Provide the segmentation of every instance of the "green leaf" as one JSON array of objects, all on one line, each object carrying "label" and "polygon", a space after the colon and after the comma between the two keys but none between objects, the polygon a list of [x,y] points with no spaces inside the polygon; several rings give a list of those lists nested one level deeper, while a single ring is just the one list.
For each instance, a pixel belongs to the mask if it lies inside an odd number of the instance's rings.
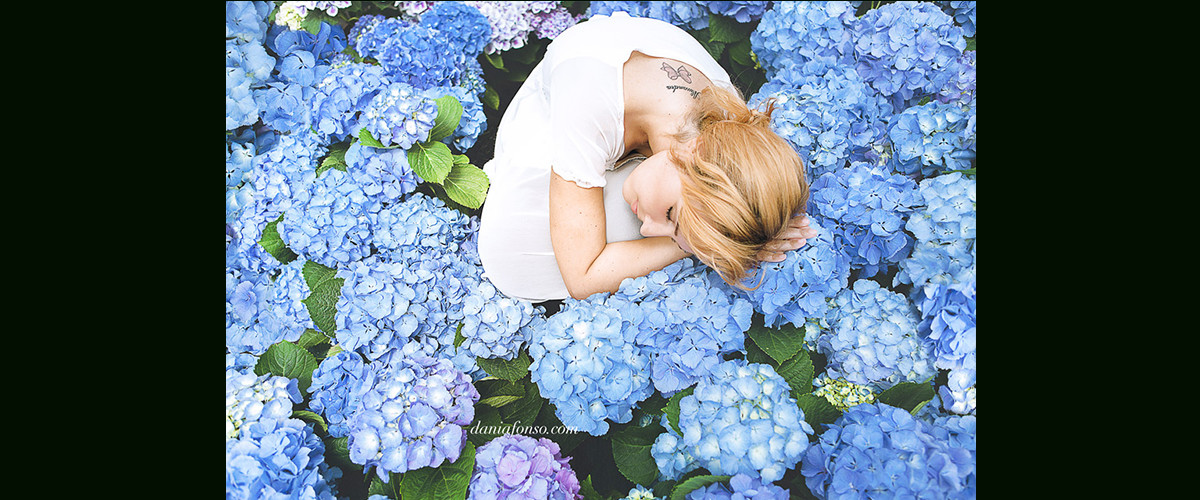
[{"label": "green leaf", "polygon": [[878,402],[901,408],[911,412],[916,410],[918,406],[931,400],[934,395],[934,390],[932,385],[927,381],[922,383],[910,382],[902,382],[886,390],[879,393],[876,399]]},{"label": "green leaf", "polygon": [[466,498],[470,476],[473,472],[475,463],[475,445],[468,440],[458,459],[452,463],[445,463],[436,468],[421,468],[406,472],[400,482],[400,489],[401,497],[405,500],[461,500]]},{"label": "green leaf", "polygon": [[306,261],[302,269],[304,277],[310,288],[310,296],[302,300],[305,305],[314,324],[323,332],[332,336],[336,329],[336,305],[341,293],[341,288],[345,278],[336,278],[336,270],[327,267],[311,261]]},{"label": "green leaf", "polygon": [[327,439],[325,442],[326,451],[325,455],[326,459],[333,465],[345,468],[361,467],[352,462],[349,457],[348,442],[348,437]]},{"label": "green leaf", "polygon": [[830,424],[834,422],[841,416],[841,412],[825,399],[825,398],[811,394],[801,394],[796,398],[798,407],[804,412],[804,420],[814,429],[815,433],[820,434],[824,430],[820,424]]},{"label": "green leaf", "polygon": [[565,456],[567,455],[587,438],[588,434],[584,432],[570,432],[562,422],[558,418],[556,414],[556,407],[547,400],[543,404],[535,421],[535,425],[541,426],[547,429],[553,429],[549,435],[545,436],[555,442],[560,446],[560,452]]},{"label": "green leaf", "polygon": [[487,373],[498,378],[510,381],[514,381],[519,380],[527,374],[532,360],[525,351],[521,351],[518,355],[511,360],[484,358],[480,357],[476,359],[477,365]]},{"label": "green leaf", "polygon": [[501,417],[505,423],[524,425],[532,425],[536,419],[543,404],[544,400],[541,396],[536,384],[529,382],[525,382],[524,386],[526,391],[524,396],[504,406],[499,409]]},{"label": "green leaf", "polygon": [[649,487],[657,479],[659,471],[650,450],[657,436],[664,431],[660,426],[655,425],[646,427],[628,426],[612,434],[612,448],[614,461],[621,474],[634,483]]},{"label": "green leaf", "polygon": [[972,51],[976,50],[976,37],[968,37],[970,38],[965,38],[966,42],[966,46],[965,51]]},{"label": "green leaf", "polygon": [[462,331],[463,323],[460,322],[456,329],[455,336],[453,343],[454,347],[459,347],[465,341],[465,337],[461,333]]},{"label": "green leaf", "polygon": [[708,28],[711,40],[715,42],[730,43],[749,40],[750,30],[750,23],[743,24],[729,17],[720,15],[710,14]]},{"label": "green leaf", "polygon": [[765,364],[775,367],[777,366],[777,362],[751,340],[748,337],[744,342],[745,359],[748,363]]},{"label": "green leaf", "polygon": [[777,363],[781,363],[791,358],[804,347],[803,341],[804,337],[803,332],[790,324],[783,325],[778,329],[766,327],[761,320],[761,315],[755,314],[753,322],[747,334],[755,343],[759,347]]},{"label": "green leaf", "polygon": [[469,164],[454,164],[450,172],[443,182],[444,187],[448,196],[457,203],[472,209],[477,209],[481,207],[486,197],[490,185],[488,177],[480,168]]},{"label": "green leaf", "polygon": [[403,478],[403,474],[389,473],[389,482],[385,483],[379,478],[377,474],[372,473],[367,495],[383,495],[394,500],[401,500],[400,484]]},{"label": "green leaf", "polygon": [[378,140],[363,126],[359,131],[358,136],[362,145],[382,149],[393,149],[399,146],[386,146]]},{"label": "green leaf", "polygon": [[450,135],[458,126],[463,113],[463,107],[456,97],[452,95],[446,95],[435,100],[438,106],[438,114],[435,119],[433,128],[429,131],[429,141],[438,141]]},{"label": "green leaf", "polygon": [[485,53],[483,54],[486,61],[494,68],[503,71],[508,71],[504,66],[503,60],[500,53],[496,52],[491,54]]},{"label": "green leaf", "polygon": [[498,92],[490,85],[485,86],[485,91],[482,97],[482,102],[491,109],[498,110],[500,102]]},{"label": "green leaf", "polygon": [[523,396],[500,395],[502,396],[495,396],[479,400],[479,404],[483,404],[498,408],[518,400],[522,399]]},{"label": "green leaf", "polygon": [[589,474],[584,480],[580,482],[580,487],[579,494],[583,496],[583,500],[605,500],[603,496],[596,491],[592,484],[591,475]]},{"label": "green leaf", "polygon": [[670,398],[664,410],[664,415],[670,425],[678,434],[683,435],[679,424],[680,402],[683,397],[691,395],[696,387],[692,386],[677,392]]},{"label": "green leaf", "polygon": [[475,406],[475,417],[469,428],[463,429],[467,434],[468,439],[477,446],[481,446],[489,441],[504,433],[502,432],[496,432],[498,427],[502,424],[498,410],[492,406]]},{"label": "green leaf", "polygon": [[318,414],[310,411],[300,410],[292,412],[292,417],[302,420],[315,423],[323,432],[328,432],[328,428],[323,418]]},{"label": "green leaf", "polygon": [[306,329],[300,338],[297,342],[299,346],[306,349],[315,346],[327,343],[331,340],[329,336],[318,330],[310,329]]},{"label": "green leaf", "polygon": [[294,260],[298,255],[291,251],[282,240],[277,228],[278,223],[283,219],[284,215],[281,214],[278,219],[270,222],[264,227],[262,234],[258,243],[268,253],[274,257],[281,263],[286,264]]},{"label": "green leaf", "polygon": [[435,141],[426,141],[426,142],[414,144],[412,148],[408,150],[407,156],[410,166],[415,173],[425,181],[437,184],[441,184],[452,169],[453,165],[452,154],[446,144]]},{"label": "green leaf", "polygon": [[[347,165],[344,158],[347,148],[343,147],[330,148],[328,155],[322,161],[315,173],[319,176],[331,168],[340,170],[346,173],[347,169]],[[370,135],[368,131],[367,135]]]},{"label": "green leaf", "polygon": [[729,480],[732,476],[724,475],[698,475],[690,478],[677,485],[671,492],[670,500],[684,500],[689,493],[695,490],[706,487],[712,484],[722,482]]},{"label": "green leaf", "polygon": [[288,378],[297,379],[299,388],[302,393],[311,385],[312,372],[317,368],[317,362],[314,356],[305,349],[293,343],[286,341],[281,341],[271,346],[267,350],[259,359],[254,370],[255,375],[264,375],[269,374]]},{"label": "green leaf", "polygon": [[731,59],[736,63],[744,66],[753,67],[755,62],[751,55],[751,44],[748,36],[728,47],[728,51]]},{"label": "green leaf", "polygon": [[791,393],[794,398],[802,394],[807,394],[812,392],[812,382],[815,370],[808,351],[801,349],[796,355],[780,364],[776,369],[777,373],[785,379],[791,389]]}]

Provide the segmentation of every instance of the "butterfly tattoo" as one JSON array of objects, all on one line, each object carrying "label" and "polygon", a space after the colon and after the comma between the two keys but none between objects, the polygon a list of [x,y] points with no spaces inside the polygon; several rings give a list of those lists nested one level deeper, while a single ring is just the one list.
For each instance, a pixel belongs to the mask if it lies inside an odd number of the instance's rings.
[{"label": "butterfly tattoo", "polygon": [[664,62],[660,68],[667,72],[667,76],[672,80],[681,79],[688,83],[692,83],[691,74],[686,68],[685,66],[681,65],[677,70],[671,67],[668,63]]}]

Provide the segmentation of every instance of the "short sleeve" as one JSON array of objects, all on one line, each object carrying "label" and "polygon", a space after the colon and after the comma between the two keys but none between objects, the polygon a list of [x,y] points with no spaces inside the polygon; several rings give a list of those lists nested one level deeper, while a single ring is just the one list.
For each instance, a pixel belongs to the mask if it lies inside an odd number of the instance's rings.
[{"label": "short sleeve", "polygon": [[555,68],[548,84],[551,124],[550,130],[551,166],[554,172],[584,188],[604,187],[606,183],[604,175],[607,165],[619,156],[624,147],[623,126],[623,105],[620,93],[620,78],[618,70],[598,59],[586,57],[577,57],[560,62]]}]

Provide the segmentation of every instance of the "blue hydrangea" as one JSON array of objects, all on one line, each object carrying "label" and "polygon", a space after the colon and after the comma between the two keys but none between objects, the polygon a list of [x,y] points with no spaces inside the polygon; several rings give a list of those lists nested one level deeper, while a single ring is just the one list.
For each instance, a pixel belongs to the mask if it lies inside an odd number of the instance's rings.
[{"label": "blue hydrangea", "polygon": [[957,369],[976,369],[976,290],[974,282],[945,285],[933,284],[920,288],[915,298],[916,305],[921,312],[921,330],[933,347],[934,363],[937,368],[952,370]]},{"label": "blue hydrangea", "polygon": [[[768,365],[748,363],[740,358],[722,362],[706,377],[698,382],[693,393],[680,399],[679,427],[682,431],[682,437],[675,437],[672,430],[659,436],[650,451],[656,462],[671,462],[670,458],[656,455],[656,450],[670,450],[672,446],[659,446],[658,439],[677,440],[675,448],[683,448],[693,459],[693,465],[707,469],[711,474],[726,475],[745,474],[769,483],[781,479],[785,471],[794,467],[805,453],[813,430],[790,394],[787,382]],[[664,479],[679,479],[672,476],[660,469]],[[666,469],[671,472],[680,472],[673,466]],[[669,428],[670,424],[664,420],[662,425]]]},{"label": "blue hydrangea", "polygon": [[[959,60],[958,70],[943,89],[937,93],[936,99],[943,104],[957,101],[969,102],[976,97],[976,85],[977,81],[976,60],[977,51],[971,50],[963,53]],[[974,107],[971,112],[973,117]]]},{"label": "blue hydrangea", "polygon": [[688,30],[700,30],[708,27],[710,10],[701,2],[669,1],[592,1],[585,17],[591,17],[597,15],[610,15],[615,12],[625,12],[634,17],[643,17],[661,20]]},{"label": "blue hydrangea", "polygon": [[362,145],[361,142],[355,141],[346,150],[343,157],[347,167],[347,172],[357,185],[361,187],[365,195],[372,197],[384,203],[394,203],[415,190],[420,180],[412,170],[408,162],[406,150],[400,149],[380,149]]},{"label": "blue hydrangea", "polygon": [[714,1],[700,2],[705,4],[711,13],[732,18],[740,23],[748,23],[760,19],[773,2],[767,1],[737,0],[730,1],[725,0],[723,1]]},{"label": "blue hydrangea", "polygon": [[[257,281],[259,276],[274,272],[281,264],[276,258],[267,252],[259,244],[245,243],[231,225],[226,224],[226,268],[227,290],[227,303],[233,290],[240,281]],[[227,327],[229,326],[231,317],[227,316]]]},{"label": "blue hydrangea", "polygon": [[245,181],[253,165],[256,154],[256,146],[253,141],[245,140],[235,136],[226,136],[226,146],[227,188],[237,187]]},{"label": "blue hydrangea", "polygon": [[893,168],[899,173],[916,177],[928,177],[942,171],[969,169],[976,155],[969,141],[973,142],[973,128],[968,131],[968,123],[973,121],[975,100],[964,102],[953,102],[945,104],[935,101],[908,108],[894,117],[888,129],[887,136],[893,147]]},{"label": "blue hydrangea", "polygon": [[938,391],[944,410],[957,414],[976,414],[976,369],[961,368],[949,370],[946,384],[940,387]]},{"label": "blue hydrangea", "polygon": [[751,325],[753,306],[744,296],[714,282],[716,277],[694,259],[683,259],[646,276],[626,279],[616,293],[607,300],[607,304],[618,308],[625,323],[626,337],[631,338],[652,358],[650,377],[656,389],[666,395],[692,385],[723,360],[722,354],[743,350],[744,333]]},{"label": "blue hydrangea", "polygon": [[226,364],[227,376],[230,371],[242,372],[251,371],[257,365],[258,357],[248,353],[226,352]]},{"label": "blue hydrangea", "polygon": [[264,375],[260,376],[255,375],[252,370],[238,370],[226,368],[226,404],[227,408],[226,439],[235,439],[243,433],[245,426],[255,422],[266,420],[287,420],[292,414],[294,404],[300,403],[302,399],[297,380],[279,376]]},{"label": "blue hydrangea", "polygon": [[824,174],[811,184],[809,206],[812,217],[822,221],[822,226],[830,228],[835,246],[850,262],[851,269],[861,269],[860,277],[867,278],[875,276],[907,257],[914,239],[904,231],[906,219],[920,202],[917,183],[904,176],[885,172],[882,168],[863,163],[855,163],[849,167]]},{"label": "blue hydrangea", "polygon": [[691,491],[685,498],[689,500],[789,500],[790,496],[789,490],[746,474],[737,474],[730,478],[727,485],[720,482],[711,484],[706,487]]},{"label": "blue hydrangea", "polygon": [[658,435],[651,447],[651,456],[655,461],[659,474],[659,478],[667,480],[681,478],[685,473],[700,468],[690,446],[684,444],[681,435],[665,420],[661,422],[666,431]]},{"label": "blue hydrangea", "polygon": [[932,363],[931,347],[919,337],[917,311],[903,295],[883,288],[876,281],[858,280],[849,288],[841,291],[832,299],[827,319],[829,330],[821,335],[817,342],[817,350],[828,357],[827,373],[832,378],[843,378],[855,384],[865,385],[877,390],[885,390],[900,382],[921,382],[934,376],[936,371]]},{"label": "blue hydrangea", "polygon": [[738,291],[748,297],[756,311],[763,314],[766,327],[776,327],[786,322],[804,328],[808,318],[824,318],[828,307],[828,299],[847,286],[849,274],[849,261],[833,244],[832,231],[823,227],[815,218],[811,218],[810,227],[818,231],[818,236],[807,240],[806,244],[798,250],[787,253],[784,261],[776,263],[763,263],[760,267],[761,283],[757,275],[747,279],[746,283],[750,286],[759,285],[752,291]]},{"label": "blue hydrangea", "polygon": [[235,67],[242,69],[246,78],[251,84],[256,86],[265,82],[271,77],[276,64],[276,59],[270,55],[260,43],[241,43],[236,40],[226,40],[226,68]]},{"label": "blue hydrangea", "polygon": [[345,171],[330,169],[317,176],[315,172],[303,173],[305,189],[293,193],[293,202],[276,227],[284,243],[296,254],[330,268],[360,260],[370,254],[371,227],[367,220],[369,214],[379,210],[378,201],[366,195],[361,187]]},{"label": "blue hydrangea", "polygon": [[455,2],[436,2],[431,9],[421,15],[420,24],[444,34],[444,38],[449,42],[455,52],[463,54],[466,59],[474,59],[483,52],[484,48],[492,39],[491,26],[487,17],[473,3]]},{"label": "blue hydrangea", "polygon": [[478,448],[475,457],[475,466],[470,479],[468,500],[524,499],[565,500],[577,498],[581,485],[569,463],[570,457],[561,457],[559,445],[549,439],[507,434],[495,438]]},{"label": "blue hydrangea", "polygon": [[463,428],[474,419],[474,404],[480,397],[467,375],[455,368],[449,360],[422,356],[395,357],[388,365],[378,367],[379,371],[371,380],[373,384],[363,395],[361,409],[355,413],[349,425],[348,445],[350,461],[367,469],[374,467],[379,478],[386,483],[390,473],[400,473],[425,467],[436,467],[443,463],[457,461],[466,441],[466,433]]},{"label": "blue hydrangea", "polygon": [[463,342],[459,347],[477,357],[509,359],[513,359],[527,342],[531,331],[540,327],[540,322],[544,320],[544,308],[534,306],[531,302],[509,298],[499,293],[491,282],[478,277],[479,281],[475,287],[469,287],[470,294],[463,298],[462,312],[463,316],[462,330]]},{"label": "blue hydrangea", "polygon": [[954,18],[955,23],[962,27],[963,36],[968,37],[975,37],[976,33],[976,1],[947,1],[943,0],[938,3],[946,13]]},{"label": "blue hydrangea", "polygon": [[311,395],[308,408],[324,417],[330,435],[336,438],[347,437],[349,433],[349,424],[354,415],[362,408],[363,397],[366,391],[373,387],[376,374],[361,356],[351,351],[341,350],[323,359],[312,373],[312,382],[308,390]]},{"label": "blue hydrangea", "polygon": [[279,266],[275,277],[270,273],[241,277],[236,273],[227,272],[226,333],[226,347],[234,352],[246,352],[259,355],[272,345],[283,340],[296,342],[307,328],[313,328],[313,324],[302,301],[310,292],[301,272],[303,261],[298,259],[286,265]]},{"label": "blue hydrangea", "polygon": [[335,16],[338,12],[340,8],[345,8],[351,6],[352,2],[348,1],[287,1],[281,3],[277,12],[275,20],[276,25],[285,25],[294,30],[300,30],[302,23],[307,15],[309,10],[324,11],[330,16]]},{"label": "blue hydrangea", "polygon": [[426,97],[411,86],[404,83],[393,83],[380,89],[364,108],[359,120],[359,125],[369,131],[373,137],[385,146],[395,145],[404,150],[411,148],[414,144],[428,139],[438,113],[438,105],[434,100]]},{"label": "blue hydrangea", "polygon": [[341,470],[324,462],[325,445],[312,427],[299,420],[290,418],[281,420],[263,420],[247,425],[239,438],[226,440],[226,498],[297,498],[331,500],[337,498],[336,480],[342,476]]},{"label": "blue hydrangea", "polygon": [[284,29],[278,25],[274,26],[269,30],[265,45],[272,49],[277,55],[283,55],[298,51],[302,51],[310,53],[316,61],[325,62],[336,55],[343,52],[348,46],[347,36],[342,28],[322,21],[318,28],[318,33],[314,34],[302,29]]},{"label": "blue hydrangea", "polygon": [[918,187],[923,203],[910,216],[905,227],[917,239],[910,256],[899,263],[899,270],[894,279],[895,284],[913,284],[915,289],[930,284],[966,283],[975,281],[976,229],[976,181],[970,177],[957,172],[921,180]]},{"label": "blue hydrangea", "polygon": [[780,70],[750,98],[751,105],[756,106],[773,96],[777,106],[771,121],[772,130],[789,142],[805,161],[807,175],[810,180],[843,167],[847,160],[862,160],[871,152],[876,141],[885,136],[892,109],[887,100],[871,89],[851,67],[837,64],[832,58],[820,57],[808,61],[801,65],[788,66]]},{"label": "blue hydrangea", "polygon": [[758,62],[763,68],[768,79],[773,79],[780,70],[794,66],[801,66],[807,61],[819,58],[831,58],[840,65],[851,64],[853,59],[852,25],[855,21],[855,9],[850,2],[834,1],[830,2],[773,2],[772,7],[763,14],[760,22],[750,36],[751,48]]},{"label": "blue hydrangea", "polygon": [[234,66],[226,67],[226,130],[232,130],[242,126],[251,125],[258,121],[258,108],[251,87],[251,82],[242,68]]},{"label": "blue hydrangea", "polygon": [[648,375],[650,371],[650,357],[636,346],[629,329],[624,328],[620,310],[605,304],[602,299],[604,294],[598,294],[588,301],[567,300],[560,310],[532,331],[528,349],[532,362],[529,368],[532,381],[538,385],[541,395],[555,405],[557,418],[568,427],[597,436],[608,433],[608,419],[621,424],[631,420],[633,406],[654,393]]},{"label": "blue hydrangea", "polygon": [[945,436],[948,432],[915,418],[905,410],[880,403],[853,406],[825,431],[804,457],[801,472],[810,491],[819,498],[973,498],[975,479],[975,457],[973,451],[953,444]]},{"label": "blue hydrangea", "polygon": [[938,93],[958,71],[958,60],[966,46],[962,29],[934,4],[925,2],[898,2],[880,6],[866,12],[853,26],[853,38],[857,63],[855,67],[861,76],[883,95],[891,98],[894,109],[904,109],[923,97]]},{"label": "blue hydrangea", "polygon": [[265,35],[268,27],[266,20],[274,7],[273,2],[257,1],[253,2],[245,1],[231,1],[226,3],[226,39],[235,39],[240,42],[252,44],[261,42]]},{"label": "blue hydrangea", "polygon": [[307,131],[311,123],[311,111],[309,104],[315,94],[315,90],[311,86],[294,83],[270,82],[264,87],[254,91],[254,99],[261,112],[261,119],[264,124],[280,132],[298,133],[302,131]]},{"label": "blue hydrangea", "polygon": [[[423,21],[431,12],[423,15],[420,24],[399,18],[371,19],[364,24],[362,29],[353,32],[356,51],[363,57],[375,59],[391,81],[406,83],[418,89],[426,89],[439,86],[453,86],[461,83],[472,60],[476,58],[490,39],[490,28],[486,18],[473,7],[443,7],[443,9],[469,9],[475,12],[474,16],[455,21],[453,17],[433,16],[429,22]],[[434,25],[441,26],[445,29],[437,29]]]},{"label": "blue hydrangea", "polygon": [[359,115],[374,96],[375,92],[388,85],[390,81],[379,66],[362,63],[354,63],[329,70],[321,81],[316,84],[311,106],[311,114],[312,126],[325,145],[340,142],[348,137],[356,129]]}]

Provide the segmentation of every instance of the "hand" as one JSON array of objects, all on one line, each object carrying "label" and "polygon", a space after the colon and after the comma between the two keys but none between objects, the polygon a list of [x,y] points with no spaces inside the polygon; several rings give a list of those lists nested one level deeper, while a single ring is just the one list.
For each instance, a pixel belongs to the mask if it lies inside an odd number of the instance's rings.
[{"label": "hand", "polygon": [[758,253],[758,260],[765,262],[780,262],[786,259],[786,252],[800,248],[806,243],[807,239],[817,237],[817,231],[809,226],[810,222],[807,215],[803,214],[792,218],[779,234]]}]

